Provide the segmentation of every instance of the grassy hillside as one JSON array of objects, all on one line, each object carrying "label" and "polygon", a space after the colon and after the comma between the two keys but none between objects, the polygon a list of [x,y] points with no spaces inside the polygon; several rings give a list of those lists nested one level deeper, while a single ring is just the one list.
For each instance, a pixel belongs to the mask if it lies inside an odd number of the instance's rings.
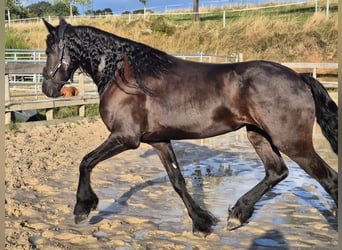
[{"label": "grassy hillside", "polygon": [[[74,25],[91,25],[130,39],[145,43],[159,49],[172,53],[197,53],[201,51],[208,54],[226,55],[232,53],[243,53],[244,60],[257,59],[264,59],[285,62],[283,61],[328,62],[337,62],[338,26],[338,11],[337,0],[330,0],[330,19],[325,18],[325,1],[319,2],[319,13],[315,15],[313,3],[277,8],[266,8],[261,10],[235,11],[237,7],[233,9],[226,9],[226,25],[224,29],[222,19],[223,9],[217,9],[201,10],[206,13],[201,16],[201,21],[198,25],[193,23],[190,15],[149,16],[145,19],[141,17],[135,17],[129,21],[128,16],[121,17],[101,18],[93,19],[83,18],[72,21]],[[47,33],[42,22],[33,24],[16,24],[6,29],[6,47],[21,47],[35,49],[45,49],[45,37]],[[59,23],[55,20],[54,24]]]}]

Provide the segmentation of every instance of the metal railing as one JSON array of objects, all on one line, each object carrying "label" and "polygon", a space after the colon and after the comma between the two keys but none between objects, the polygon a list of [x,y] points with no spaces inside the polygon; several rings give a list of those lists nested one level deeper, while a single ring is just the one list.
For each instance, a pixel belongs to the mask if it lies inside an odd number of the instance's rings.
[{"label": "metal railing", "polygon": [[5,52],[5,63],[23,63],[27,62],[32,63],[45,63],[46,61],[46,56],[45,51],[41,50],[30,50],[12,49],[6,49]]},{"label": "metal railing", "polygon": [[[44,50],[32,50],[10,49],[5,49],[5,63],[20,63],[24,62],[35,63],[45,63],[47,58]],[[239,62],[239,55],[235,53],[228,55],[221,56],[219,55],[205,54],[204,52],[200,52],[196,54],[181,54],[183,53],[176,54],[172,54],[173,56],[181,58],[187,60],[191,60],[195,59],[196,61],[205,62]]]},{"label": "metal railing", "polygon": [[[8,74],[7,76],[9,83],[9,98],[11,101],[26,100],[35,100],[47,98],[42,92],[41,88],[43,77],[41,73],[31,74],[22,74],[16,73],[18,74]],[[84,76],[84,84],[85,92],[84,90],[85,95],[96,95],[97,93],[96,85],[95,85],[90,77]],[[73,83],[71,85],[79,88],[79,74],[75,74]],[[8,101],[10,100],[5,100]]]},{"label": "metal railing", "polygon": [[242,57],[235,53],[231,53],[233,54],[223,56],[217,55],[206,54],[202,52],[197,53],[199,54],[172,54],[173,56],[184,59],[185,60],[192,60],[202,62],[208,62],[212,63],[216,62],[221,63],[238,62],[240,57]]}]

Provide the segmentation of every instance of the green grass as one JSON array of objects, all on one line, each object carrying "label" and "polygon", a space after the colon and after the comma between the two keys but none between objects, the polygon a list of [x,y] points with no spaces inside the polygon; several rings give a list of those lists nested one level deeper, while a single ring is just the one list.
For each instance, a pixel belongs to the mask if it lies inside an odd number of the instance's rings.
[{"label": "green grass", "polygon": [[91,105],[86,105],[86,109],[85,113],[86,117],[94,117],[99,116],[99,104],[89,104]]},{"label": "green grass", "polygon": [[[54,111],[54,119],[61,119],[65,118],[78,116],[79,114],[78,115],[79,106],[71,106],[69,107],[65,107],[55,108]],[[85,112],[85,117],[95,117],[99,116],[99,105],[97,104],[88,104],[90,105],[86,105]],[[39,110],[38,112],[40,117],[45,117],[46,113],[46,110]]]},{"label": "green grass", "polygon": [[[300,5],[290,5],[286,6],[274,7],[272,3],[266,4],[257,6],[255,5],[249,6],[249,10],[241,10],[247,8],[244,6],[237,6],[226,8],[214,9],[210,9],[204,10],[200,17],[201,22],[215,22],[222,23],[223,17],[223,11],[226,11],[226,21],[235,21],[242,18],[259,17],[261,16],[266,17],[276,18],[281,20],[298,19],[303,22],[312,16],[315,12],[315,7],[313,3],[309,3]],[[171,15],[170,20],[176,25],[184,24],[184,22],[192,23],[192,13],[182,15]],[[337,1],[330,3],[330,14],[333,15],[338,13],[338,5]],[[320,1],[318,11],[323,13],[325,10],[325,1]],[[261,9],[252,10],[256,7],[265,7]]]},{"label": "green grass", "polygon": [[5,48],[12,49],[30,49],[30,48],[29,44],[25,41],[25,36],[14,31],[15,32],[6,32],[5,39]]}]

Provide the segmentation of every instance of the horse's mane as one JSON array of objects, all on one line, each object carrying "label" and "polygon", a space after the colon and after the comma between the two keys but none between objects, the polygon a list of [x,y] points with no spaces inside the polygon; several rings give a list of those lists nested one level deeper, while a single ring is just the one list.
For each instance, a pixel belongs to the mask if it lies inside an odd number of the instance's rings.
[{"label": "horse's mane", "polygon": [[[96,73],[101,62],[101,58],[105,58],[105,64],[104,68],[101,72],[101,76],[97,83],[99,92],[104,90],[107,85],[113,83],[120,87],[115,78],[114,72],[118,71],[123,78],[123,82],[127,87],[139,89],[148,94],[152,94],[150,89],[142,82],[142,76],[150,76],[158,78],[161,74],[169,71],[169,67],[172,63],[172,56],[144,44],[132,41],[93,27],[87,26],[70,26],[65,33],[65,37],[70,41],[70,45],[67,45],[70,53],[71,60],[79,60],[79,66],[82,70],[90,75],[94,79],[96,79]],[[135,82],[130,82],[124,78],[123,68],[125,61],[130,65]]]}]

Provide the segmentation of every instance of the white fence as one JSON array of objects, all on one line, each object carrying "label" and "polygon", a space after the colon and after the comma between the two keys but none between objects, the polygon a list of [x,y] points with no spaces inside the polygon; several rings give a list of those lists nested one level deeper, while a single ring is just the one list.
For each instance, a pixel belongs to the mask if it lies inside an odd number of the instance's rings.
[{"label": "white fence", "polygon": [[44,51],[42,50],[31,50],[11,49],[6,49],[5,52],[5,62],[8,63],[20,63],[24,62],[35,63],[45,63],[46,61],[46,55]]},{"label": "white fence", "polygon": [[[283,7],[285,6],[300,5],[315,1],[316,5],[316,9],[315,12],[317,12],[317,0],[309,1],[311,0],[285,3],[280,0],[278,0],[278,3],[270,5],[260,6],[258,4],[254,5],[247,2],[243,5],[242,2],[235,3],[228,1],[224,2],[230,2],[230,4],[218,7],[213,6],[205,7],[201,7],[198,14],[203,16],[205,15],[212,14],[217,15],[218,12],[222,17],[222,23],[224,28],[226,23],[226,18],[230,12],[241,12],[257,10]],[[181,8],[180,7],[178,11],[177,8],[168,9],[167,6],[163,11],[149,12],[145,14],[133,14],[133,11],[127,14],[123,14],[128,11],[117,11],[112,14],[108,15],[89,15],[67,16],[65,18],[73,19],[90,18],[88,19],[100,18],[104,18],[108,19],[113,18],[123,18],[128,20],[129,22],[133,20],[141,17],[145,18],[148,16],[191,16],[195,13],[191,9],[190,5],[188,8]],[[25,23],[37,23],[41,22],[41,17],[33,17],[35,18],[15,19],[11,19],[5,20],[5,25],[9,26],[14,24]],[[46,17],[50,23],[52,19],[53,20],[58,20],[60,17],[52,16]],[[239,6],[233,9],[228,9],[234,5]],[[260,4],[268,4],[265,2],[260,2]],[[147,8],[149,9],[153,11],[153,8]]]}]

